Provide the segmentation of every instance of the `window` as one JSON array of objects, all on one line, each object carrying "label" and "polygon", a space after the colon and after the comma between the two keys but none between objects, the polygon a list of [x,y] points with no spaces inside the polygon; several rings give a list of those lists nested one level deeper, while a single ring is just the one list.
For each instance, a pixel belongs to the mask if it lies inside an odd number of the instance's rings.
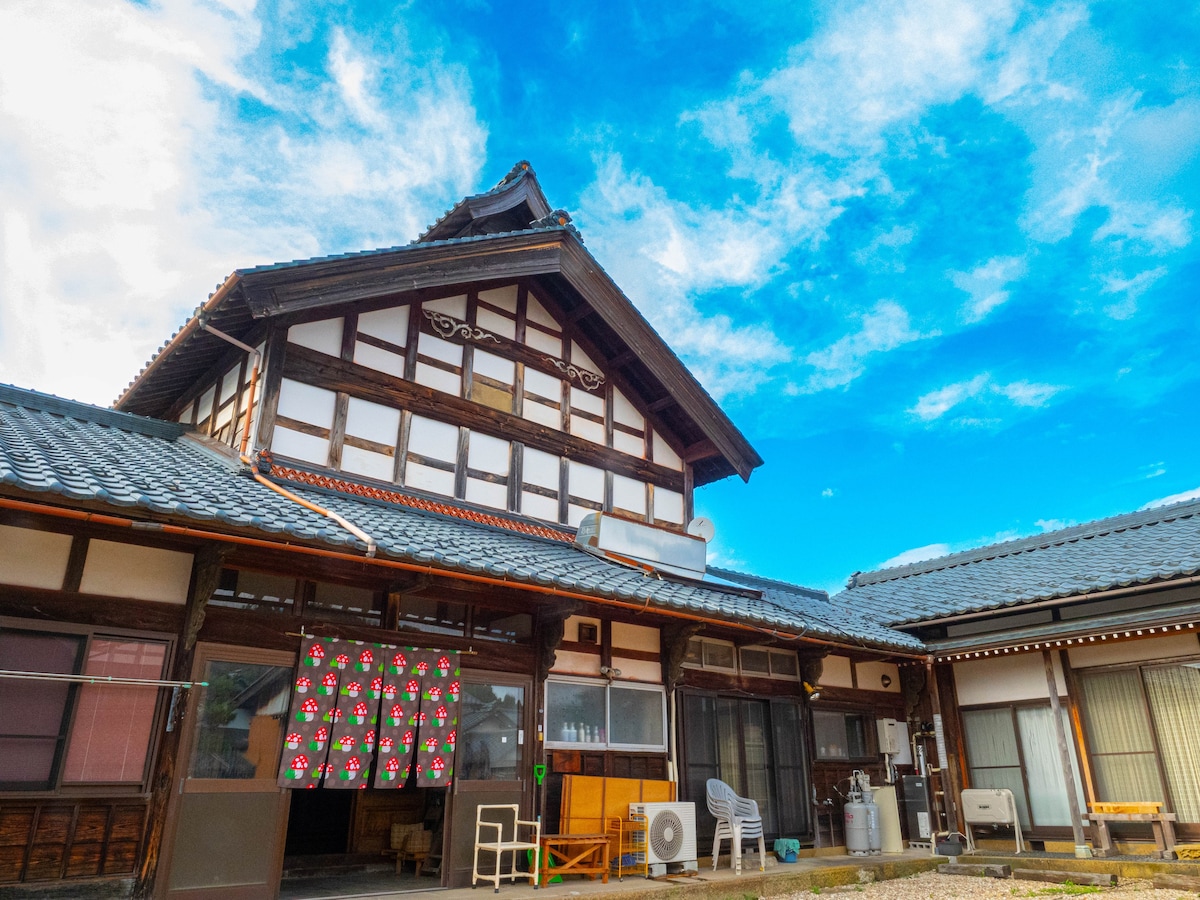
[{"label": "window", "polygon": [[608,683],[578,679],[550,679],[546,685],[546,740],[549,745],[591,745],[597,748],[664,750],[666,745],[665,719],[665,695],[662,686],[625,683]]},{"label": "window", "polygon": [[209,604],[259,611],[271,611],[289,613],[294,611],[300,583],[296,577],[224,568],[221,573],[219,586],[210,600]]},{"label": "window", "polygon": [[472,683],[464,679],[460,713],[461,719],[456,778],[464,780],[517,780],[521,775],[523,763],[524,733],[522,726],[524,711],[524,688],[520,686]]},{"label": "window", "polygon": [[1160,665],[1081,673],[1084,720],[1099,800],[1128,800],[1165,801],[1181,822],[1200,823],[1200,686],[1200,661],[1187,664]]},{"label": "window", "polygon": [[285,717],[294,672],[290,667],[211,659],[206,665],[204,680],[209,684],[200,698],[189,771],[189,778],[212,779],[276,779]]},{"label": "window", "polygon": [[870,758],[870,747],[868,743],[869,721],[867,714],[821,710],[812,712],[814,739],[817,760],[847,760]]},{"label": "window", "polygon": [[739,649],[731,642],[702,638],[692,638],[689,642],[683,663],[685,667],[742,674],[748,676],[783,679],[795,681],[799,679],[799,663],[795,651],[759,646],[746,646]]},{"label": "window", "polygon": [[735,646],[730,642],[717,641],[701,638],[693,638],[689,641],[684,661],[685,666],[719,671],[732,672],[737,672],[737,656]]},{"label": "window", "polygon": [[[144,780],[151,732],[159,691],[155,686],[107,684],[31,679],[0,679],[0,708],[6,711],[0,722],[0,790],[53,790],[61,783],[95,783],[140,786]],[[87,675],[153,679],[162,678],[167,646],[165,642],[80,634],[63,634],[7,629],[0,633],[0,669],[54,675]]]}]

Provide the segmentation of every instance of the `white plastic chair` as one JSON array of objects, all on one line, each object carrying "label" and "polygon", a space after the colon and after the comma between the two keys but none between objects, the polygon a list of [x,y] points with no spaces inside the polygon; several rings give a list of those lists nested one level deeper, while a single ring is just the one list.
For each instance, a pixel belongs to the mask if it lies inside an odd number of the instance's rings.
[{"label": "white plastic chair", "polygon": [[[517,804],[494,804],[477,806],[472,879],[473,889],[480,880],[493,882],[494,892],[498,893],[501,879],[510,879],[528,878],[536,890],[539,885],[538,876],[539,872],[541,831],[540,821],[519,819],[519,808]],[[479,868],[479,856],[481,851],[495,854],[495,867],[492,873],[481,872]],[[529,872],[520,872],[517,868],[518,853],[532,851],[532,864]],[[511,815],[511,837],[505,837],[505,820]],[[502,858],[506,852],[511,855],[508,869],[503,869]],[[526,828],[531,839],[520,840],[521,827]],[[490,816],[497,815],[502,821],[489,821],[484,819],[485,810]],[[483,832],[486,828],[491,832],[492,840],[485,839]]]},{"label": "white plastic chair", "polygon": [[742,841],[757,838],[760,861],[760,871],[765,871],[765,845],[762,820],[756,801],[738,796],[729,785],[716,778],[706,781],[707,808],[717,821],[712,854],[714,872],[717,866],[721,842],[725,837],[730,839],[731,866],[739,876],[742,866]]}]

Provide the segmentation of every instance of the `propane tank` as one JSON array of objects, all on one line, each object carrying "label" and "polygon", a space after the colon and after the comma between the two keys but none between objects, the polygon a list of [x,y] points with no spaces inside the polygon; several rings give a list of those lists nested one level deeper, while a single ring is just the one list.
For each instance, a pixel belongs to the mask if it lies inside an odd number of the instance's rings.
[{"label": "propane tank", "polygon": [[844,808],[845,822],[845,837],[848,856],[870,856],[870,844],[868,806],[862,800],[862,794],[858,787],[857,772],[851,777],[849,799]]},{"label": "propane tank", "polygon": [[882,843],[880,810],[873,798],[873,791],[863,790],[863,804],[866,812],[868,836],[868,844],[870,855],[880,855],[882,851]]}]

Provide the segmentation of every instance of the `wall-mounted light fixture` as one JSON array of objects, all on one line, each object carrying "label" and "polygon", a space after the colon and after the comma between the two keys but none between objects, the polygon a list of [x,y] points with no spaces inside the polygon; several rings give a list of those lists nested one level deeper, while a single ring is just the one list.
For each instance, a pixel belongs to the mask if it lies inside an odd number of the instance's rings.
[{"label": "wall-mounted light fixture", "polygon": [[807,682],[801,682],[808,699],[811,701],[819,699],[821,695],[821,687],[818,685],[813,685]]},{"label": "wall-mounted light fixture", "polygon": [[621,670],[619,669],[607,666],[601,666],[600,671],[601,675],[607,677],[610,681],[621,676]]}]

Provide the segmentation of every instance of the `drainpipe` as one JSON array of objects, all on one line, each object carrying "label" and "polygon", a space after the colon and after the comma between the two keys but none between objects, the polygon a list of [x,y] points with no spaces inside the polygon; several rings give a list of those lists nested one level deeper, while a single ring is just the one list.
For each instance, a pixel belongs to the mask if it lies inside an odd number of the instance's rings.
[{"label": "drainpipe", "polygon": [[255,463],[247,454],[249,443],[255,393],[259,374],[261,355],[256,349],[211,326],[202,315],[198,327],[239,348],[250,355],[252,370],[248,391],[246,408],[244,416],[239,456],[242,463],[249,466],[254,480],[273,491],[298,504],[316,513],[331,519],[366,544],[366,557],[375,558],[377,551],[377,542],[363,530],[335,512],[308,501],[283,488],[266,478],[259,472]]}]

